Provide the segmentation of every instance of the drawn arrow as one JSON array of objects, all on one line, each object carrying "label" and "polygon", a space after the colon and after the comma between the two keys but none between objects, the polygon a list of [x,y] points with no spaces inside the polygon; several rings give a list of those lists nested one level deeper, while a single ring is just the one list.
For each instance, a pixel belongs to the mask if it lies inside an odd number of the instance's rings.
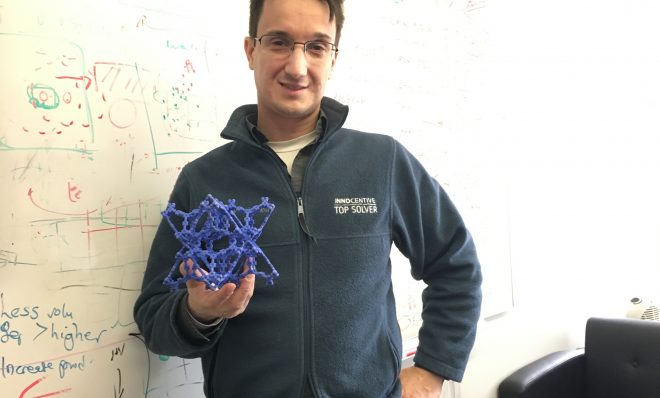
[{"label": "drawn arrow", "polygon": [[41,206],[34,200],[33,196],[32,196],[34,192],[32,188],[29,188],[27,195],[28,195],[31,201],[34,206],[49,213],[67,216],[86,216],[93,213],[97,211],[98,209],[91,210],[84,213],[66,213],[54,211],[45,208]]},{"label": "drawn arrow", "polygon": [[[26,394],[33,388],[47,378],[45,376],[39,379],[38,379],[29,385],[23,390],[19,396],[19,398],[25,398]],[[33,398],[43,398],[50,397],[71,391],[71,388],[66,388],[68,389],[64,389],[36,396],[30,397]]]},{"label": "drawn arrow", "polygon": [[115,385],[114,392],[114,398],[122,398],[125,391],[124,387],[122,385],[122,378],[121,369],[117,368],[118,378],[118,383],[119,387],[118,389]]}]

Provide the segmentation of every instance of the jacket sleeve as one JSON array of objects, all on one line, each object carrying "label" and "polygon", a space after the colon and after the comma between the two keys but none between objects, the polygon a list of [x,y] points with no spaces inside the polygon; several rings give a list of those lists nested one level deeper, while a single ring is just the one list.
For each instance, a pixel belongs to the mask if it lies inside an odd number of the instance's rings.
[{"label": "jacket sleeve", "polygon": [[422,325],[419,332],[419,344],[414,360],[416,365],[451,380],[461,381],[475,339],[477,324],[480,316],[482,275],[474,243],[458,211],[438,182],[428,174],[418,160],[401,145],[395,142],[391,187],[392,191],[392,222],[393,240],[398,249],[410,260],[412,278],[424,281],[427,285],[422,294]]},{"label": "jacket sleeve", "polygon": [[[148,348],[153,352],[158,354],[192,358],[201,356],[213,346],[221,336],[224,323],[213,333],[206,335],[199,333],[191,333],[193,326],[184,323],[185,315],[180,312],[185,308],[183,302],[186,298],[186,291],[185,286],[172,293],[168,287],[163,285],[163,281],[174,265],[175,256],[182,244],[175,238],[174,232],[164,218],[162,218],[153,241],[147,263],[142,286],[142,290],[134,306],[134,317],[138,327],[145,340]],[[184,168],[175,185],[169,201],[175,204],[177,209],[188,212],[197,204],[191,204],[191,189]]]}]

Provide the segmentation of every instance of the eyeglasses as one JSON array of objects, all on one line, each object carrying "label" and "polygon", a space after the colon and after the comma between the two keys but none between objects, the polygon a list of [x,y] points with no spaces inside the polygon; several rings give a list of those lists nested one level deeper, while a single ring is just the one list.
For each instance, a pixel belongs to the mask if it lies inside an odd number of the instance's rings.
[{"label": "eyeglasses", "polygon": [[307,56],[311,60],[321,61],[326,60],[334,55],[338,52],[338,48],[334,44],[319,40],[312,40],[304,42],[297,42],[287,36],[277,35],[266,35],[259,37],[253,37],[254,40],[259,42],[267,53],[274,57],[283,58],[288,57],[293,51],[296,44],[303,45],[303,51]]}]

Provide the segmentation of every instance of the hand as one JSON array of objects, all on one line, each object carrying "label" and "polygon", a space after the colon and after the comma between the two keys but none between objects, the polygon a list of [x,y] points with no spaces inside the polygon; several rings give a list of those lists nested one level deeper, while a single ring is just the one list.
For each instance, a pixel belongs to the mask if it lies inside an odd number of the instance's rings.
[{"label": "hand", "polygon": [[439,398],[441,393],[444,380],[442,377],[419,367],[412,366],[401,370],[400,379],[403,391],[402,398]]},{"label": "hand", "polygon": [[[255,282],[255,274],[250,274],[242,279],[239,288],[233,283],[227,283],[217,290],[207,290],[204,282],[200,282],[192,279],[187,281],[186,284],[188,291],[188,309],[194,318],[203,323],[209,323],[221,318],[232,318],[244,312],[253,294]],[[184,275],[187,273],[183,261],[180,266],[180,272]],[[188,270],[192,270],[193,261],[189,259],[186,261]],[[201,273],[207,274],[205,270],[194,271],[200,274]],[[246,267],[243,271],[247,271]]]}]

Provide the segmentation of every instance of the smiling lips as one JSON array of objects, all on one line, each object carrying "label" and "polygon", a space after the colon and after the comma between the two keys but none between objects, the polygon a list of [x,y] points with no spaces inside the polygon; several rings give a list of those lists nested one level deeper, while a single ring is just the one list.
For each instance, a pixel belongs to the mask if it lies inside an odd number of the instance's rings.
[{"label": "smiling lips", "polygon": [[280,82],[281,85],[285,88],[292,91],[298,91],[303,89],[307,87],[308,86],[301,85],[297,83],[289,82]]}]

